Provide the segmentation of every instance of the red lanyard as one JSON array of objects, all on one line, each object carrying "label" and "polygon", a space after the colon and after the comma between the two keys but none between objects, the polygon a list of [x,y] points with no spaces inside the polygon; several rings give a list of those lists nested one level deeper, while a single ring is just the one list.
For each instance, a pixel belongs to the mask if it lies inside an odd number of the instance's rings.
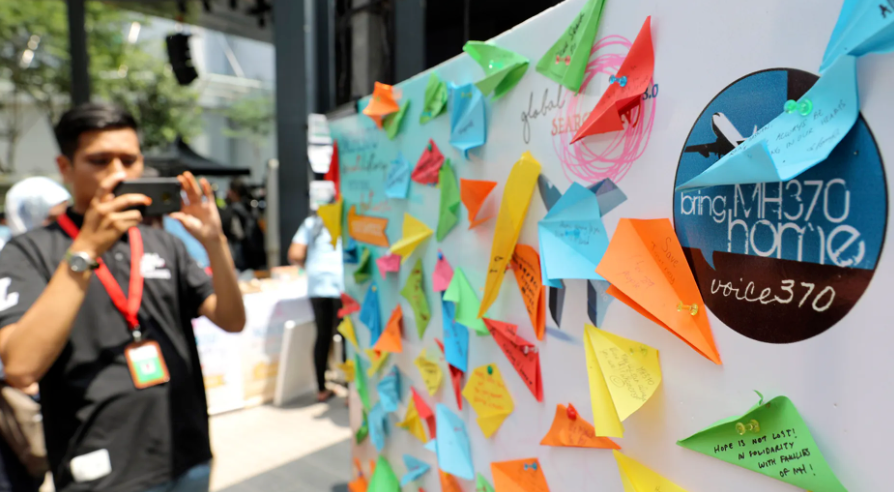
[{"label": "red lanyard", "polygon": [[[123,291],[102,259],[97,257],[96,261],[99,265],[94,272],[106,290],[113,303],[125,318],[129,328],[133,331],[139,329],[138,313],[141,303],[143,291],[143,278],[140,267],[143,254],[143,244],[141,234],[137,227],[133,227],[128,230],[131,253],[131,265],[129,287],[129,298],[125,297]],[[79,229],[65,213],[58,217],[58,224],[73,240],[79,235]]]}]

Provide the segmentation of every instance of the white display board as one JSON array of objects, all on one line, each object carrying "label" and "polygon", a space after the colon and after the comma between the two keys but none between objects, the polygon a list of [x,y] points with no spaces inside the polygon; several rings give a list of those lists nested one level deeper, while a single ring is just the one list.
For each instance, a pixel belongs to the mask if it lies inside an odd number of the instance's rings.
[{"label": "white display board", "polygon": [[[532,63],[522,81],[502,99],[488,102],[488,137],[466,160],[449,142],[449,114],[421,126],[418,122],[429,71],[398,85],[412,102],[400,135],[393,141],[360,114],[330,123],[338,143],[345,210],[355,204],[362,213],[388,218],[387,235],[392,243],[400,238],[404,211],[436,229],[439,189],[412,183],[408,200],[386,199],[384,181],[389,164],[400,151],[414,165],[431,137],[463,179],[485,179],[499,182],[493,193],[499,200],[510,168],[528,150],[542,164],[542,173],[563,192],[574,181],[589,185],[610,177],[628,197],[603,219],[611,236],[621,218],[678,218],[676,232],[685,246],[699,244],[701,234],[722,239],[716,251],[751,254],[757,260],[778,262],[745,264],[743,271],[756,275],[752,293],[768,287],[783,297],[788,278],[767,286],[762,272],[791,269],[797,275],[797,257],[759,229],[779,233],[800,227],[803,263],[824,265],[803,274],[828,279],[837,299],[825,315],[822,309],[830,295],[816,300],[820,291],[795,290],[802,311],[772,311],[780,306],[736,300],[734,294],[707,300],[711,325],[723,365],[715,365],[663,329],[617,300],[610,305],[601,328],[659,349],[663,379],[660,389],[625,425],[625,436],[617,441],[626,453],[691,492],[786,492],[798,489],[770,478],[678,446],[675,443],[721,419],[742,414],[758,401],[754,389],[768,397],[787,395],[795,403],[836,476],[851,491],[889,491],[887,443],[894,438],[894,426],[886,424],[894,396],[885,383],[894,376],[891,352],[894,336],[887,326],[894,268],[883,248],[888,223],[887,189],[891,178],[881,179],[884,159],[894,151],[894,55],[869,55],[857,60],[862,115],[878,147],[877,157],[864,152],[854,166],[799,181],[799,196],[791,186],[768,185],[756,196],[752,184],[730,199],[694,198],[705,207],[715,204],[715,215],[702,209],[704,223],[690,221],[694,197],[674,192],[679,166],[698,151],[686,152],[685,147],[714,140],[699,141],[715,111],[710,105],[735,82],[765,71],[767,78],[753,90],[726,92],[730,112],[752,106],[758,116],[724,114],[745,137],[816,73],[841,6],[841,0],[756,0],[752,2],[607,0],[587,77],[592,77],[578,99],[533,67],[585,4],[584,0],[568,0],[493,40],[497,44],[527,57]],[[515,402],[515,409],[492,438],[485,439],[468,404],[458,411],[445,364],[441,392],[426,400],[445,404],[467,422],[475,471],[491,479],[490,462],[538,457],[552,491],[623,491],[622,483],[610,450],[545,447],[538,443],[550,428],[557,404],[574,404],[585,419],[592,422],[583,345],[580,342],[588,318],[586,280],[565,280],[564,316],[559,327],[548,314],[547,325],[571,336],[573,342],[549,335],[537,342],[513,274],[507,275],[489,317],[519,325],[519,334],[540,346],[544,402],[537,402],[491,337],[470,336],[469,369],[490,363],[498,365]],[[495,220],[469,231],[465,206],[458,226],[439,244],[433,235],[397,274],[372,274],[379,285],[382,323],[400,302],[406,314],[403,353],[392,356],[405,381],[424,393],[424,384],[413,362],[422,348],[437,351],[434,338],[442,338],[440,300],[429,284],[439,248],[453,265],[461,267],[476,291],[484,287]],[[585,138],[583,145],[569,146],[568,121],[575,121],[597,103],[647,16],[651,15],[655,57],[653,97],[645,101],[637,130]],[[401,457],[410,454],[434,466],[417,484],[426,490],[439,490],[435,456],[409,433],[392,425],[403,417],[409,397],[391,418],[384,452],[400,477],[405,471]],[[413,324],[410,305],[398,295],[417,256],[423,258],[432,322],[420,341]],[[471,83],[483,77],[482,69],[466,54],[432,69],[445,81]],[[537,222],[547,213],[539,192],[535,190],[518,243],[538,247]],[[347,292],[362,303],[368,284],[356,285],[346,267]],[[378,455],[368,439],[353,450],[364,464]],[[833,284],[847,265],[857,272],[851,282]],[[369,346],[369,332],[354,316],[361,346]],[[361,410],[355,395],[351,415],[356,430]],[[756,217],[728,200],[747,199]],[[722,282],[741,282],[740,292],[747,292],[750,279],[713,279]],[[704,297],[711,272],[700,272]],[[375,258],[387,254],[386,248],[370,246]],[[474,482],[460,481],[464,491],[475,490]],[[793,332],[799,340],[773,338]],[[737,222],[719,212],[739,213]],[[378,377],[370,379],[372,401]],[[783,92],[768,103],[767,93]],[[758,250],[770,256],[762,259],[753,253]]]}]

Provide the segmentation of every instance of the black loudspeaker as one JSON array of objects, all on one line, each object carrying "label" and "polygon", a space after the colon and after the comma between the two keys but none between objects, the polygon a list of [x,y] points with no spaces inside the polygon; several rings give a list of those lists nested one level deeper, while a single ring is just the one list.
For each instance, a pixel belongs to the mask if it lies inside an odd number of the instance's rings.
[{"label": "black loudspeaker", "polygon": [[180,85],[188,85],[198,78],[198,73],[193,65],[189,45],[190,34],[176,33],[166,37],[167,50],[169,58],[175,77]]}]

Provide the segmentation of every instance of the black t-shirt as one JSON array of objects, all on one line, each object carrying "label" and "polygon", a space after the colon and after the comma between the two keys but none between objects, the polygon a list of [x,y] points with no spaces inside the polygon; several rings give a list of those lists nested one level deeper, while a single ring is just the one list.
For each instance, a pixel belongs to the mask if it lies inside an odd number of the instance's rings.
[{"label": "black t-shirt", "polygon": [[[171,377],[168,383],[140,390],[135,389],[123,353],[132,336],[124,319],[95,274],[91,279],[84,303],[76,317],[66,347],[39,383],[48,456],[57,492],[94,491],[139,492],[177,477],[188,469],[211,459],[207,410],[201,368],[191,323],[203,302],[213,291],[209,276],[190,258],[182,241],[162,230],[139,226],[145,248],[141,266],[144,277],[144,291],[139,315],[144,336],[159,343]],[[57,223],[12,239],[0,253],[0,328],[18,321],[37,299],[62,260],[72,241]],[[110,457],[111,474],[80,484],[73,479],[70,462],[73,458],[104,449]],[[125,294],[129,296],[130,248],[127,233],[102,257]],[[80,227],[83,218],[68,211],[74,223]]]}]

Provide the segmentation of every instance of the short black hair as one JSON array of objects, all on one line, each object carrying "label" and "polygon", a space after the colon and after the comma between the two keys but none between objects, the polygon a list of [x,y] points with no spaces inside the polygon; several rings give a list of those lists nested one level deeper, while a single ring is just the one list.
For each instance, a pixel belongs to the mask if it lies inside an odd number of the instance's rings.
[{"label": "short black hair", "polygon": [[237,195],[238,195],[240,199],[246,199],[251,197],[250,189],[243,179],[239,178],[233,178],[230,183],[229,189]]},{"label": "short black hair", "polygon": [[55,137],[59,146],[61,153],[72,160],[79,144],[80,134],[91,131],[130,128],[137,132],[138,126],[136,120],[130,113],[118,106],[106,103],[83,103],[67,111],[62,115],[54,129]]}]

